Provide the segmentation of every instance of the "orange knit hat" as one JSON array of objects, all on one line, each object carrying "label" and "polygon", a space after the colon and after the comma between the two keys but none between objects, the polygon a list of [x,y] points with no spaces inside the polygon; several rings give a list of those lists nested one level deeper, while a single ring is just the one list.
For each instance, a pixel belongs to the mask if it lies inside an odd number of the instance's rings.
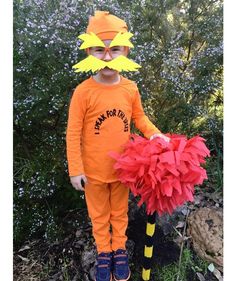
[{"label": "orange knit hat", "polygon": [[101,40],[111,40],[115,37],[118,32],[122,32],[123,33],[128,31],[128,28],[126,22],[121,19],[113,15],[109,14],[109,12],[107,11],[95,11],[95,15],[90,17],[89,19],[89,23],[86,32],[88,33],[92,32],[96,34]]}]

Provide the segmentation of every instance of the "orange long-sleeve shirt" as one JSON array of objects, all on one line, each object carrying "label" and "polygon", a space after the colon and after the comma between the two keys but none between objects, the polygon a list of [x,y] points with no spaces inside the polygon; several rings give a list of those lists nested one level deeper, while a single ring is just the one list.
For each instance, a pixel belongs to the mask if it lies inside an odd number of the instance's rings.
[{"label": "orange long-sleeve shirt", "polygon": [[119,84],[111,85],[102,84],[97,82],[91,77],[78,85],[72,97],[70,105],[66,139],[67,145],[67,156],[70,176],[74,176],[84,174],[90,178],[104,182],[112,182],[117,181],[117,177],[113,168],[114,160],[108,155],[110,151],[121,152],[125,143],[129,140],[130,134],[130,123],[132,118],[136,127],[148,138],[155,133],[160,133],[159,129],[155,127],[144,113],[139,92],[135,83],[121,76],[121,80]]}]

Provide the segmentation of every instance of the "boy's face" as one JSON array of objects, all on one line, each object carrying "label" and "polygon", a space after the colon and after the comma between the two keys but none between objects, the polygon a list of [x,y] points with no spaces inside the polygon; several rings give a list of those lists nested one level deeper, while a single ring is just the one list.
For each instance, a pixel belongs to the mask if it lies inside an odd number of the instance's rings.
[{"label": "boy's face", "polygon": [[95,72],[99,71],[101,73],[105,75],[112,75],[118,72],[123,71],[137,71],[141,66],[129,59],[127,57],[129,50],[134,45],[128,40],[132,35],[130,32],[122,33],[119,32],[112,40],[102,40],[95,34],[92,32],[88,34],[87,33],[79,35],[79,38],[84,41],[80,47],[81,50],[86,48],[88,57],[74,65],[73,68],[76,68],[75,72],[86,72],[90,71]]},{"label": "boy's face", "polygon": [[[112,40],[103,40],[103,44],[104,43],[106,47],[93,47],[89,48],[88,53],[93,56],[97,58],[106,62],[110,61],[122,55],[126,57],[128,54],[128,48],[124,46],[114,46],[110,48],[109,47],[110,44]],[[113,75],[119,71],[117,71],[106,67],[102,69],[101,68],[100,73],[104,75],[109,76]]]}]

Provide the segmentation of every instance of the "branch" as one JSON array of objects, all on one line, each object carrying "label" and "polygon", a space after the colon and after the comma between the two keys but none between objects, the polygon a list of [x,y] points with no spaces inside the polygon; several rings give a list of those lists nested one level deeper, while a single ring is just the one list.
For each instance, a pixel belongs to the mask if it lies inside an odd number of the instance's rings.
[{"label": "branch", "polygon": [[184,228],[182,236],[183,238],[182,240],[180,253],[178,267],[178,273],[176,281],[179,281],[179,277],[181,264],[182,259],[183,249],[185,241],[184,237],[185,238],[187,224],[187,220],[189,215],[189,209],[187,209],[187,212],[185,220]]}]

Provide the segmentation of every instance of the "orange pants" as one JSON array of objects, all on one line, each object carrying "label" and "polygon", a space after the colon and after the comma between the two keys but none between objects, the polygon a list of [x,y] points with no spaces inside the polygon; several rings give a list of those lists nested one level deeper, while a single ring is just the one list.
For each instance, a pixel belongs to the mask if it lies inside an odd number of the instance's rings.
[{"label": "orange pants", "polygon": [[85,187],[85,195],[88,211],[88,213],[92,223],[93,235],[95,239],[96,244],[98,253],[105,252],[109,252],[114,251],[118,249],[125,249],[125,245],[127,238],[126,233],[125,235],[128,224],[128,203],[129,189],[120,182],[105,183],[94,181],[88,178],[88,182]]}]

